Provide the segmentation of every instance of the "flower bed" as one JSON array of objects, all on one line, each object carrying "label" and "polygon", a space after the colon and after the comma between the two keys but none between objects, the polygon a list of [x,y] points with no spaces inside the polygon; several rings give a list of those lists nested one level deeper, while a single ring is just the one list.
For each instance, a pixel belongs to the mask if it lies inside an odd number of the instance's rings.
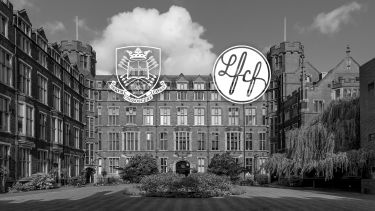
[{"label": "flower bed", "polygon": [[14,184],[10,189],[9,187],[9,192],[16,192],[27,191],[38,190],[55,188],[55,183],[54,178],[50,175],[42,173],[36,173],[38,174],[34,174],[29,177],[21,178],[23,179],[18,180],[16,184]]},{"label": "flower bed", "polygon": [[171,197],[180,197],[203,198],[220,196],[229,195],[232,187],[230,181],[227,177],[219,176],[213,174],[205,173],[195,173],[191,174],[187,177],[171,173],[161,173],[163,174],[152,175],[144,177],[141,181],[141,185],[140,186],[141,190],[145,191],[146,196]]}]

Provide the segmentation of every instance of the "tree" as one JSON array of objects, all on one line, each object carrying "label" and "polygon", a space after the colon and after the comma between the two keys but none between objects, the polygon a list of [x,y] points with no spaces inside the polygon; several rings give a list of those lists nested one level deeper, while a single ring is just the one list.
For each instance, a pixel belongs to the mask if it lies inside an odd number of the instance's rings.
[{"label": "tree", "polygon": [[128,164],[123,168],[120,170],[122,170],[121,175],[124,180],[127,180],[134,183],[139,183],[142,178],[142,177],[158,173],[158,168],[156,159],[149,155],[136,155],[136,156],[130,159]]},{"label": "tree", "polygon": [[375,158],[375,154],[372,150],[359,149],[360,138],[359,133],[359,99],[352,99],[346,100],[333,101],[321,115],[310,123],[300,128],[295,129],[288,132],[286,138],[288,149],[285,154],[274,154],[265,164],[266,169],[280,177],[301,176],[312,174],[318,176],[322,175],[327,180],[332,179],[336,173],[340,172],[352,175],[358,175],[362,176],[370,160]]},{"label": "tree", "polygon": [[243,169],[242,168],[230,154],[228,151],[227,153],[219,154],[215,154],[210,163],[208,167],[208,172],[218,175],[225,175],[230,177],[232,181],[238,178],[239,174],[241,173]]}]

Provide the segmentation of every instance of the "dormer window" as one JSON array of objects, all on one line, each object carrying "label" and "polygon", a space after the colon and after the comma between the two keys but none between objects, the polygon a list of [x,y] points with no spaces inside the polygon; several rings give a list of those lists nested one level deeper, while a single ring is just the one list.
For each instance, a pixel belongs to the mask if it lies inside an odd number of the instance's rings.
[{"label": "dormer window", "polygon": [[31,37],[31,26],[24,21],[23,22],[22,17],[18,16],[19,20],[18,18],[18,26],[22,32],[24,32],[27,36]]},{"label": "dormer window", "polygon": [[186,82],[178,82],[177,85],[177,90],[187,90],[187,87],[188,83]]},{"label": "dormer window", "polygon": [[194,82],[194,90],[204,90],[205,89],[205,85],[204,82]]},{"label": "dormer window", "polygon": [[45,51],[47,51],[47,43],[42,37],[38,36],[37,41],[37,43],[40,47],[41,48]]},{"label": "dormer window", "polygon": [[170,90],[171,88],[171,82],[165,82],[166,86],[167,86],[166,90]]}]

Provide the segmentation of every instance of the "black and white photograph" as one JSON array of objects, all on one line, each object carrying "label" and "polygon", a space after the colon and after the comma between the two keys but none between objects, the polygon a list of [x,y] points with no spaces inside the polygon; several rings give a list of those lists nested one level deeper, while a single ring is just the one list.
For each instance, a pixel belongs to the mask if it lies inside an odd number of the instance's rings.
[{"label": "black and white photograph", "polygon": [[98,210],[161,211],[336,210],[375,211],[375,2],[368,0],[236,0],[230,1],[204,0],[0,0],[0,211]]}]

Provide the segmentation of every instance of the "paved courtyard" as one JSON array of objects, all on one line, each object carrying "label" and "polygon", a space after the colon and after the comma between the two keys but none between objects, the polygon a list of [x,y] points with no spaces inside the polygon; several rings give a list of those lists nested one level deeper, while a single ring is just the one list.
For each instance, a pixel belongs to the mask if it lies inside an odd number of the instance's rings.
[{"label": "paved courtyard", "polygon": [[90,187],[67,189],[63,189],[15,194],[0,194],[0,211],[11,210],[77,210],[81,211],[86,210],[103,210],[110,211],[114,210],[139,211],[147,210],[158,211],[173,211],[188,210],[195,211],[199,210],[210,211],[262,210],[357,210],[375,210],[375,195],[363,195],[358,193],[338,192],[327,192],[311,190],[302,190],[276,188],[256,187],[246,187],[247,194],[239,196],[220,198],[198,199],[168,198],[160,198],[134,197],[124,194],[127,185],[118,185],[120,186]]}]

